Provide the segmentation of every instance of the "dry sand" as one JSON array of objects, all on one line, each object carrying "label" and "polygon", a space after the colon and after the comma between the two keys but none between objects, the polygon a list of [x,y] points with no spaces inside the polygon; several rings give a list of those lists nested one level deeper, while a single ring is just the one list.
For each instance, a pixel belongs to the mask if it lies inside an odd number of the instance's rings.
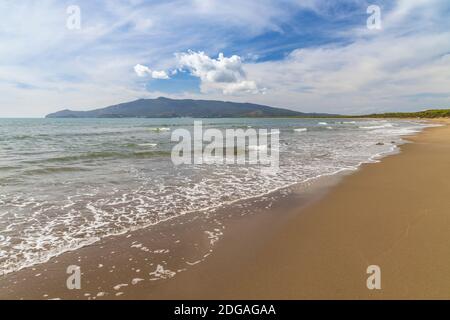
[{"label": "dry sand", "polygon": [[[354,174],[329,178],[288,195],[281,192],[261,201],[255,215],[240,214],[246,207],[238,206],[218,214],[229,217],[221,222],[226,232],[210,254],[209,248],[211,238],[205,235],[204,230],[213,228],[210,220],[182,218],[165,230],[163,225],[116,237],[107,238],[91,246],[67,253],[40,265],[0,277],[0,299],[47,299],[51,298],[84,299],[289,299],[333,299],[450,298],[450,126],[429,129],[410,139],[413,143],[402,145],[402,153],[386,157],[379,163],[365,165]],[[169,250],[164,259],[173,271],[178,271],[174,277],[169,272],[157,281],[151,281],[156,265],[153,259],[162,253],[151,253],[163,247]],[[82,290],[66,290],[66,267],[72,264],[80,265],[83,273]],[[369,265],[378,265],[381,269],[381,290],[368,290],[366,286],[366,270]],[[198,257],[203,261],[197,264],[187,263],[184,257]],[[179,237],[186,237],[184,241],[175,241]]]}]

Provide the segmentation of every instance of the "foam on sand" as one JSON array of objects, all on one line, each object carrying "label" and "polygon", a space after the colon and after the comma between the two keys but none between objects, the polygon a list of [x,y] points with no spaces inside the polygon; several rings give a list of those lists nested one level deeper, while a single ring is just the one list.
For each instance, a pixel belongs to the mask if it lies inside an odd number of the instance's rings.
[{"label": "foam on sand", "polygon": [[175,277],[176,272],[174,272],[168,269],[165,269],[163,265],[158,264],[158,265],[155,271],[148,274],[152,276],[151,280],[165,279],[172,278],[174,275]]}]

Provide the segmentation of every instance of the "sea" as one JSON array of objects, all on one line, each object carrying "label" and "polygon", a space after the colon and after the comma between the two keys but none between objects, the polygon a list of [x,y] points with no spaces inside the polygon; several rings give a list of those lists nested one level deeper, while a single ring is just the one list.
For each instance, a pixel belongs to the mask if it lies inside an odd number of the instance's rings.
[{"label": "sea", "polygon": [[[103,238],[144,228],[185,215],[196,215],[246,199],[256,198],[287,187],[323,176],[336,174],[345,170],[355,170],[363,163],[375,162],[386,155],[397,152],[398,146],[406,142],[403,137],[420,131],[429,125],[420,121],[398,120],[334,119],[261,119],[252,118],[226,119],[145,119],[0,119],[0,275],[44,262],[65,252],[93,244]],[[176,142],[171,141],[172,131],[181,128],[193,130],[194,120],[202,121],[204,129],[213,128],[223,131],[227,129],[273,129],[279,131],[279,169],[273,172],[261,169],[259,164],[187,164],[176,166],[171,160],[171,152]]]}]

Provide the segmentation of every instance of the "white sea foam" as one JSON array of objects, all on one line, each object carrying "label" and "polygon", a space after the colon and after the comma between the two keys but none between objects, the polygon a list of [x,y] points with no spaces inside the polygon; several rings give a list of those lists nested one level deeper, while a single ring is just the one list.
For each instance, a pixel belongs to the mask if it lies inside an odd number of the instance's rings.
[{"label": "white sea foam", "polygon": [[144,279],[140,278],[134,278],[134,280],[133,278],[131,282],[133,286],[134,285],[135,285],[142,281],[144,281]]},{"label": "white sea foam", "polygon": [[166,269],[161,265],[159,263],[155,271],[148,274],[152,276],[151,280],[160,279],[165,279],[172,278],[174,275],[175,277],[176,272],[174,272],[168,269]]},{"label": "white sea foam", "polygon": [[[401,143],[401,136],[416,132],[428,125],[412,122],[357,121],[357,125],[351,126],[333,123],[333,130],[328,131],[312,129],[300,138],[297,129],[303,129],[316,123],[309,120],[270,120],[270,127],[284,129],[280,149],[280,170],[275,174],[254,166],[214,166],[204,165],[176,168],[170,165],[170,159],[93,159],[86,163],[91,169],[86,173],[52,174],[52,184],[41,178],[33,180],[25,175],[17,183],[4,186],[0,197],[0,274],[10,272],[45,261],[60,254],[92,244],[105,237],[122,234],[173,219],[181,215],[204,212],[242,200],[261,196],[297,183],[309,181],[318,177],[356,168],[362,163],[377,161],[384,154],[392,152],[395,148],[390,142]],[[125,130],[126,134],[107,138],[103,145],[108,149],[121,148],[129,141],[145,141],[151,133],[142,132],[142,136],[130,137],[129,131]],[[79,153],[86,153],[85,148],[92,147],[91,136],[87,135],[73,145],[62,140],[60,147],[67,154],[66,146],[79,149]],[[170,148],[165,134],[154,140],[162,148]],[[210,229],[207,234],[211,245],[215,244],[221,236]],[[153,251],[138,243],[132,243],[131,248],[148,252]],[[86,125],[77,131],[84,132],[90,129]],[[78,159],[74,156],[72,162],[77,163]],[[46,148],[38,143],[37,148]],[[63,165],[73,165],[71,161]],[[381,141],[384,145],[376,146]],[[258,128],[258,122],[253,127]]]},{"label": "white sea foam", "polygon": [[363,126],[358,127],[361,129],[369,129],[367,130],[380,129],[389,128],[393,127],[393,125],[389,123],[382,125]]},{"label": "white sea foam", "polygon": [[153,131],[160,132],[170,131],[171,129],[167,127],[159,127],[155,128],[150,128],[149,130]]},{"label": "white sea foam", "polygon": [[122,287],[126,287],[129,285],[127,284],[119,284],[113,287],[113,289],[117,291],[121,289]]},{"label": "white sea foam", "polygon": [[205,231],[205,232],[208,236],[209,241],[210,239],[210,244],[213,246],[220,238],[223,234],[223,232],[219,229],[215,229],[212,231]]},{"label": "white sea foam", "polygon": [[[264,135],[269,135],[267,136],[274,135],[280,135],[280,131],[278,130],[268,130],[268,132]],[[265,134],[260,134],[263,135]]]},{"label": "white sea foam", "polygon": [[141,143],[143,144],[138,144],[139,146],[144,147],[155,147],[159,144],[155,143]]}]

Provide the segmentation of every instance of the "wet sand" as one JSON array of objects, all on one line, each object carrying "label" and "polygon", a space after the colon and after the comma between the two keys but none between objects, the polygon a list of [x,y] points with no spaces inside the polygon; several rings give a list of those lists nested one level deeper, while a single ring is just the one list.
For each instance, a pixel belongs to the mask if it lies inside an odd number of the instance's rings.
[{"label": "wet sand", "polygon": [[[380,163],[363,165],[360,170],[350,175],[338,175],[271,194],[256,201],[244,201],[207,215],[187,215],[165,223],[119,236],[107,238],[90,246],[64,254],[40,265],[0,277],[0,299],[285,299],[313,299],[450,298],[450,126],[429,129],[410,139],[413,143],[402,145],[401,153],[384,158]],[[72,264],[82,267],[81,290],[68,290],[66,284],[66,268]],[[369,265],[378,265],[381,269],[381,290],[368,290],[366,286],[366,270]]]}]

